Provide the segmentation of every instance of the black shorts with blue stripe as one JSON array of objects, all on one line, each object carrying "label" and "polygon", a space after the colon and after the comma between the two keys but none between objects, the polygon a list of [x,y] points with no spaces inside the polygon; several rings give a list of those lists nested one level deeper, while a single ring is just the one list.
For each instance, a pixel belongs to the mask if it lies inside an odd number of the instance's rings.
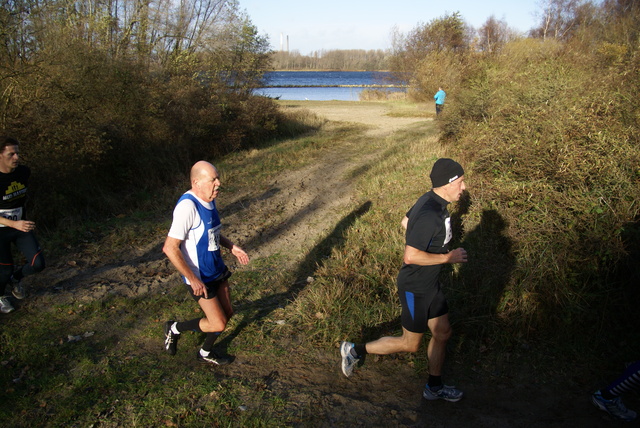
[{"label": "black shorts with blue stripe", "polygon": [[441,289],[439,282],[434,288],[431,293],[428,292],[424,294],[400,290],[398,292],[402,308],[401,319],[402,327],[411,332],[418,333],[424,333],[428,328],[428,320],[447,314],[449,311],[448,304]]}]

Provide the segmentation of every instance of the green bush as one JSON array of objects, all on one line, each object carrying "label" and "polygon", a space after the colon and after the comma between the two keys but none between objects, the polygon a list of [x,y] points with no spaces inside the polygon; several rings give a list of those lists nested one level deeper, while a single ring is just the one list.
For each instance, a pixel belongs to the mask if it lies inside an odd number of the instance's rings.
[{"label": "green bush", "polygon": [[133,208],[141,192],[150,191],[171,182],[177,174],[184,174],[193,162],[200,159],[213,159],[221,155],[277,136],[285,119],[273,101],[267,98],[247,96],[230,91],[220,84],[204,84],[191,76],[159,74],[150,76],[139,63],[110,60],[96,51],[76,46],[66,54],[61,53],[33,73],[14,78],[14,85],[11,97],[5,105],[5,130],[21,140],[23,159],[33,170],[32,193],[33,208],[31,214],[42,226],[53,227],[64,217],[115,214]]},{"label": "green bush", "polygon": [[[507,44],[501,53],[483,65],[449,105],[442,122],[445,140],[473,173],[470,192],[473,201],[466,229],[472,228],[486,210],[496,210],[505,221],[508,237],[512,241],[516,262],[498,308],[497,316],[519,331],[547,330],[558,334],[569,333],[595,325],[602,329],[619,327],[621,317],[628,317],[632,309],[626,300],[634,293],[627,279],[629,246],[625,236],[638,228],[638,201],[640,197],[640,152],[638,126],[637,82],[630,82],[629,75],[637,75],[630,60],[621,61],[622,50],[605,45],[593,54],[553,40],[545,41],[529,39]],[[611,61],[612,51],[619,60]],[[603,67],[603,54],[608,67]]]},{"label": "green bush", "polygon": [[109,5],[95,4],[89,10],[81,6],[68,8],[54,2],[46,5],[6,3],[0,10],[0,129],[22,141],[23,160],[33,169],[30,215],[43,227],[55,227],[59,222],[83,216],[100,217],[126,212],[151,201],[155,194],[178,175],[183,177],[193,162],[214,157],[278,135],[280,124],[285,120],[270,100],[250,96],[261,76],[269,67],[269,43],[239,10],[236,2],[221,2],[215,14],[203,14],[199,8],[188,8],[179,13],[178,23],[166,21],[166,15],[177,11],[170,5],[169,11],[137,6],[125,0],[114,9]]}]

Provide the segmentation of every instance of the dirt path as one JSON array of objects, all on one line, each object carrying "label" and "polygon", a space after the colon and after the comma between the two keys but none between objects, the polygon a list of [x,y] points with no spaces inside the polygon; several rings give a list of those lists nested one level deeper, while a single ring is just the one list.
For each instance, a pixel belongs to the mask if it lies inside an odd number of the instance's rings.
[{"label": "dirt path", "polygon": [[[293,336],[281,365],[263,364],[260,356],[238,356],[234,364],[219,369],[219,376],[230,376],[252,382],[261,379],[265,389],[286,398],[290,405],[282,412],[316,417],[314,426],[332,427],[337,426],[494,427],[594,427],[603,424],[602,416],[592,408],[584,384],[572,381],[561,386],[538,383],[536,373],[545,367],[519,367],[517,362],[497,373],[489,369],[470,369],[451,364],[458,385],[467,395],[460,403],[428,402],[420,397],[425,380],[416,375],[408,356],[373,358],[350,379],[340,374],[338,349],[301,349]],[[287,249],[289,255],[301,254],[339,220],[352,202],[354,190],[343,174],[368,160],[358,155],[356,149],[329,152],[322,161],[301,170],[283,174],[261,194],[227,202],[223,223],[229,236],[240,236],[254,259]],[[132,250],[132,254],[105,260],[78,254],[38,275],[34,288],[38,290],[30,304],[52,304],[59,300],[88,301],[99,299],[110,293],[129,295],[161,292],[167,282],[175,280],[175,274],[160,252],[161,241],[156,236],[153,241]],[[379,138],[425,118],[395,118],[387,116],[384,105],[352,103],[328,110],[319,103],[310,103],[308,108],[332,121],[360,122],[371,126],[368,135]],[[326,174],[326,165],[330,165],[332,173]],[[242,226],[261,224],[259,228]]]},{"label": "dirt path", "polygon": [[[256,258],[283,252],[292,264],[321,237],[331,230],[344,215],[344,211],[353,205],[354,190],[353,181],[344,179],[347,173],[365,165],[375,158],[376,153],[364,153],[358,144],[343,144],[332,149],[320,159],[307,167],[280,175],[274,182],[268,184],[269,189],[258,195],[248,195],[232,202],[220,202],[226,229],[230,235],[242,236],[243,243]],[[386,116],[390,109],[383,104],[370,104],[348,103],[342,104],[313,102],[301,107],[297,104],[283,107],[287,109],[305,108],[332,121],[361,123],[370,127],[365,134],[374,138],[381,138],[405,126],[426,120],[418,117],[396,118]]]}]

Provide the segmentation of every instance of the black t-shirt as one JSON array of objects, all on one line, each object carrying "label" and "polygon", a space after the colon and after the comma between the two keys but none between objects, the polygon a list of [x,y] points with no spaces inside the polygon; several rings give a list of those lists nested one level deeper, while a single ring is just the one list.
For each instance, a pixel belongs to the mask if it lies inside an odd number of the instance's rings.
[{"label": "black t-shirt", "polygon": [[[407,214],[408,220],[406,235],[406,244],[419,250],[431,253],[441,254],[448,253],[448,244],[452,236],[449,213],[447,209],[448,202],[436,194],[431,190],[420,197]],[[442,265],[420,266],[403,264],[398,277],[398,290],[419,293],[425,293],[427,288],[436,284]]]},{"label": "black t-shirt", "polygon": [[0,215],[6,218],[10,218],[14,220],[20,220],[25,218],[24,213],[24,208],[26,200],[28,183],[30,175],[30,169],[26,166],[22,165],[18,165],[15,170],[10,173],[0,173]]}]

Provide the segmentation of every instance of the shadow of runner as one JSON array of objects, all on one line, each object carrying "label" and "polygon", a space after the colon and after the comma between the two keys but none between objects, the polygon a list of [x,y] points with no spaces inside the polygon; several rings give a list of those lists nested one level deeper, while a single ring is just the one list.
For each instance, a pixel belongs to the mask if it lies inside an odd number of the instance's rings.
[{"label": "shadow of runner", "polygon": [[630,333],[640,331],[640,312],[637,305],[640,300],[640,239],[640,218],[626,223],[620,228],[620,236],[625,254],[613,263],[603,263],[600,274],[603,279],[594,285],[590,294],[583,297],[589,308],[589,314],[583,316],[591,326],[593,336],[601,338],[599,346],[607,357],[608,361],[614,362],[618,365],[610,376],[618,376],[620,369],[620,361],[626,362],[640,359],[640,341]]},{"label": "shadow of runner", "polygon": [[227,205],[220,209],[220,214],[225,217],[230,216],[236,213],[247,209],[257,202],[260,201],[267,200],[278,194],[282,191],[279,187],[272,187],[257,196],[253,197],[248,197],[238,200]]},{"label": "shadow of runner", "polygon": [[464,230],[463,216],[468,214],[472,203],[470,194],[466,189],[462,194],[458,202],[457,202],[455,210],[452,211],[450,217],[452,233],[452,243],[450,244],[450,248],[456,248],[460,246],[464,248],[464,245],[458,245],[464,235],[465,235]]},{"label": "shadow of runner", "polygon": [[496,321],[497,310],[505,290],[510,280],[516,261],[513,251],[513,241],[506,235],[507,222],[496,210],[492,209],[482,210],[480,222],[473,230],[464,234],[464,238],[460,244],[469,254],[468,263],[462,264],[455,279],[455,291],[447,293],[450,300],[454,301],[451,306],[461,324],[460,329],[461,333],[477,338],[483,338],[490,323]]},{"label": "shadow of runner", "polygon": [[232,340],[240,334],[245,327],[266,317],[276,309],[284,305],[305,287],[307,283],[306,279],[315,271],[317,266],[321,266],[325,258],[329,257],[333,248],[338,248],[344,245],[345,239],[344,234],[354,223],[360,217],[369,211],[372,205],[371,201],[367,201],[342,219],[324,239],[311,249],[300,263],[295,275],[295,279],[293,283],[285,292],[269,295],[248,304],[243,308],[243,312],[256,312],[251,316],[244,318],[233,330],[226,333],[224,338],[216,343],[215,347],[225,353],[228,346]]}]

